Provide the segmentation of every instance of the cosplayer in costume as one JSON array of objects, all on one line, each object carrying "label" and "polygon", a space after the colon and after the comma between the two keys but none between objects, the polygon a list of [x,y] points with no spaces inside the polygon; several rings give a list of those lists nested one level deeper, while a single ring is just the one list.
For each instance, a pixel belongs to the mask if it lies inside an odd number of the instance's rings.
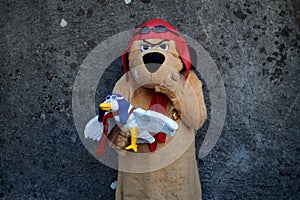
[{"label": "cosplayer in costume", "polygon": [[[143,116],[147,110],[166,116],[169,120],[161,118],[170,124],[172,134],[168,134],[166,130],[160,128],[158,133],[153,133],[153,130],[148,130],[151,137],[147,136],[148,140],[137,134],[132,133],[130,129],[118,128],[118,131],[113,131],[115,128],[104,124],[110,124],[108,119],[112,119],[114,111],[106,112],[112,107],[106,108],[104,104],[100,109],[105,111],[104,118],[100,117],[100,121],[107,127],[102,127],[115,147],[139,153],[144,153],[151,152],[154,154],[159,154],[161,149],[168,145],[172,140],[178,141],[178,138],[189,138],[191,142],[181,153],[179,158],[166,167],[157,170],[144,173],[131,173],[119,171],[116,194],[116,199],[201,199],[201,190],[197,166],[195,156],[194,136],[195,130],[200,128],[203,124],[206,118],[206,109],[203,96],[201,81],[191,69],[191,60],[187,44],[184,39],[180,37],[178,31],[169,24],[162,20],[158,19],[154,19],[141,25],[136,31],[123,52],[122,61],[125,73],[117,82],[112,92],[129,102],[132,107],[142,109]],[[96,133],[85,136],[90,138],[100,140],[99,135]],[[178,142],[178,147],[173,151],[180,151],[185,141],[183,140]],[[138,140],[144,140],[144,142],[137,144],[136,149],[129,146],[136,143],[134,137]],[[168,159],[168,155],[161,155],[160,160]],[[132,115],[128,106],[126,113]],[[114,132],[110,138],[110,132]],[[104,145],[100,143],[99,148]],[[145,131],[141,128],[140,132]],[[148,165],[153,164],[149,161]],[[118,166],[122,165],[121,161]],[[98,149],[98,153],[102,151]]]}]

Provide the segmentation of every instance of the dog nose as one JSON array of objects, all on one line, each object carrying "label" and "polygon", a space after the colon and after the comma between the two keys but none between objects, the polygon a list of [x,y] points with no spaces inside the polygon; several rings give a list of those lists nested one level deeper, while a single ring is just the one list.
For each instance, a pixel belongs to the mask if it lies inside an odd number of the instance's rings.
[{"label": "dog nose", "polygon": [[150,53],[148,53],[143,56],[143,61],[147,69],[150,73],[152,73],[156,72],[163,63],[164,63],[165,59],[164,55],[160,53],[154,52]]}]

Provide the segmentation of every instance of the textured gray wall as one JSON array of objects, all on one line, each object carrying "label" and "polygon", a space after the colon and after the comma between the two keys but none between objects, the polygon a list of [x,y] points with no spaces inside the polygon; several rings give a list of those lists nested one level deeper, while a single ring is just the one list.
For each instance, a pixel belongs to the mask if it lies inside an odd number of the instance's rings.
[{"label": "textured gray wall", "polygon": [[[0,1],[0,25],[1,29],[0,46],[1,79],[0,86],[0,125],[1,129],[0,142],[1,154],[0,199],[114,199],[114,192],[109,186],[116,178],[117,172],[104,166],[89,154],[79,139],[72,119],[71,104],[72,87],[78,68],[90,51],[109,36],[135,27],[147,20],[158,17],[167,21],[203,45],[215,61],[222,75],[226,87],[227,101],[227,116],[223,132],[217,144],[211,153],[199,162],[199,167],[204,199],[299,199],[299,149],[300,111],[299,82],[300,76],[299,53],[299,44],[300,6],[299,1],[250,1],[246,0],[216,1],[196,1],[134,0],[130,5],[126,5],[123,0],[91,0],[33,1]],[[64,29],[59,25],[62,18],[69,23]],[[203,135],[197,138],[197,146],[203,141]],[[113,69],[106,78],[110,80],[114,75]],[[111,82],[103,80],[107,87],[112,87]]]}]

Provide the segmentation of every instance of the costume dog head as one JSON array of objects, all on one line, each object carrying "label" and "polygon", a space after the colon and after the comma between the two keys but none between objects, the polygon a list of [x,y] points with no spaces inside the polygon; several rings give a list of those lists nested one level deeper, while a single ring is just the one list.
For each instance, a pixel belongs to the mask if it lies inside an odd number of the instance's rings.
[{"label": "costume dog head", "polygon": [[153,88],[155,85],[163,83],[166,78],[171,72],[184,73],[187,78],[191,65],[189,50],[185,40],[180,37],[177,30],[165,21],[159,19],[155,19],[141,25],[135,32],[129,43],[123,52],[122,57],[122,61],[125,72],[129,71],[137,82],[143,86]]}]

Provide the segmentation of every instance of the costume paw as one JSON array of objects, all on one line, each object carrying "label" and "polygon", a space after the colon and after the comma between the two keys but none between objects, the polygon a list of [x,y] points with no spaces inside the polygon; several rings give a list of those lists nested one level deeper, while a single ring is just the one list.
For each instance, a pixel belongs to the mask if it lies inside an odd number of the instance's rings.
[{"label": "costume paw", "polygon": [[112,147],[116,148],[123,149],[128,145],[128,137],[122,136],[124,135],[118,134],[120,135],[115,136],[114,140],[112,142]]},{"label": "costume paw", "polygon": [[171,72],[173,73],[170,73],[164,83],[159,85],[155,87],[155,91],[158,92],[160,92],[166,94],[169,98],[172,104],[178,109],[179,109],[179,98],[186,92],[185,89],[186,82],[185,78],[182,74]]},{"label": "costume paw", "polygon": [[125,148],[128,144],[128,142],[129,134],[127,134],[120,129],[118,125],[115,125],[110,132],[108,136],[108,137],[111,142],[111,146],[114,148],[125,149]]}]

